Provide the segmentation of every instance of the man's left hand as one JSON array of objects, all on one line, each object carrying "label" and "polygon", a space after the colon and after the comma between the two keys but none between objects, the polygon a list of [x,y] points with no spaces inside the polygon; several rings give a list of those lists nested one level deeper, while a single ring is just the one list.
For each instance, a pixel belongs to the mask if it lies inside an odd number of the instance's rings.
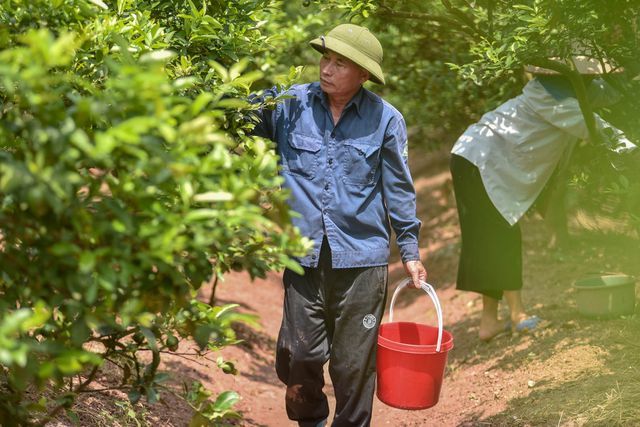
[{"label": "man's left hand", "polygon": [[412,278],[412,286],[416,288],[420,289],[420,281],[426,281],[427,277],[427,271],[420,260],[414,260],[412,261],[408,261],[403,264],[408,277]]}]

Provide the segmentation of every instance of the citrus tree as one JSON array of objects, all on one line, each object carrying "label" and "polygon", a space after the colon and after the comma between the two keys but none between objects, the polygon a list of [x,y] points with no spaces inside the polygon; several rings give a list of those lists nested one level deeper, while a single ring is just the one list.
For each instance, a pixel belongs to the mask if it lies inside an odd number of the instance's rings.
[{"label": "citrus tree", "polygon": [[[383,88],[375,88],[403,112],[410,127],[417,128],[411,140],[412,147],[425,149],[451,145],[468,125],[499,104],[519,93],[527,78],[523,70],[525,65],[535,65],[566,75],[572,82],[590,133],[591,143],[582,143],[576,152],[569,176],[573,185],[585,198],[581,202],[607,206],[608,211],[629,221],[640,236],[640,174],[638,155],[611,157],[595,127],[593,114],[596,112],[623,130],[632,141],[640,141],[640,97],[640,60],[640,13],[635,0],[588,0],[584,1],[556,0],[335,0],[306,2],[314,9],[341,11],[342,19],[362,23],[372,29],[382,40],[385,49],[384,68],[389,83]],[[586,100],[586,89],[571,59],[575,55],[586,55],[608,59],[614,66],[613,72],[603,76],[621,95],[621,102],[595,112]]]},{"label": "citrus tree", "polygon": [[[194,426],[240,415],[231,409],[238,396],[230,391],[214,399],[197,381],[180,393],[164,385],[168,376],[158,371],[163,353],[175,351],[181,338],[192,337],[202,352],[236,343],[232,322],[252,320],[228,306],[215,307],[195,300],[198,289],[215,274],[244,269],[254,277],[282,267],[299,268],[289,256],[302,254],[308,246],[292,226],[277,172],[277,160],[267,141],[245,136],[251,131],[250,111],[261,106],[245,102],[254,80],[268,80],[259,69],[270,60],[264,50],[271,40],[260,31],[262,17],[275,5],[271,0],[198,1],[92,0],[1,0],[0,5],[0,297],[0,424],[5,425],[45,424],[64,411],[73,418],[73,403],[79,394],[92,391],[92,385],[106,367],[119,373],[118,387],[135,403],[142,398],[155,403],[163,390],[180,394],[195,410]],[[224,372],[234,372],[233,365],[220,360]]]}]

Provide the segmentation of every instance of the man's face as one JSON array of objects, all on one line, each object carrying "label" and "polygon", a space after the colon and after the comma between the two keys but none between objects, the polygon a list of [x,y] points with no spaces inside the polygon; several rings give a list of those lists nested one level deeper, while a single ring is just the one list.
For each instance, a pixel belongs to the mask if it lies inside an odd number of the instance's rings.
[{"label": "man's face", "polygon": [[320,61],[320,81],[322,90],[329,95],[346,96],[354,94],[359,88],[369,77],[369,73],[356,64],[352,61],[337,53],[327,50],[323,55]]}]

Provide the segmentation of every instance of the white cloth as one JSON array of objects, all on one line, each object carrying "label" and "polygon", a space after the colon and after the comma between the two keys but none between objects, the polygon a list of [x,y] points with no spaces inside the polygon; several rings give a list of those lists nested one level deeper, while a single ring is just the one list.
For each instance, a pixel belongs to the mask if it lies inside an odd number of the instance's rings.
[{"label": "white cloth", "polygon": [[[542,190],[566,150],[580,139],[588,139],[588,131],[577,100],[571,97],[558,101],[535,78],[525,86],[521,95],[511,99],[492,111],[483,115],[480,121],[470,126],[453,146],[452,153],[465,158],[478,167],[488,196],[502,216],[513,226],[531,206]],[[596,115],[596,125],[607,141],[615,140],[616,146],[611,148],[618,152],[636,148],[622,133]]]}]

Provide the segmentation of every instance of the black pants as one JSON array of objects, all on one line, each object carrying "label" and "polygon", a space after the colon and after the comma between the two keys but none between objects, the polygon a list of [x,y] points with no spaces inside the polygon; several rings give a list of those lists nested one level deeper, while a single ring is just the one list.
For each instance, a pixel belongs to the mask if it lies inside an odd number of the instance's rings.
[{"label": "black pants", "polygon": [[305,268],[305,274],[301,275],[289,270],[285,271],[283,281],[285,290],[283,319],[277,343],[276,368],[278,376],[287,386],[285,401],[289,418],[298,421],[301,426],[312,426],[328,417],[329,409],[326,395],[322,391],[324,385],[323,366],[329,360],[329,371],[335,392],[336,404],[333,427],[370,425],[375,381],[375,358],[378,328],[385,306],[387,279],[387,266],[344,269],[332,269],[331,264],[331,253],[325,239],[322,246],[318,268]]}]

